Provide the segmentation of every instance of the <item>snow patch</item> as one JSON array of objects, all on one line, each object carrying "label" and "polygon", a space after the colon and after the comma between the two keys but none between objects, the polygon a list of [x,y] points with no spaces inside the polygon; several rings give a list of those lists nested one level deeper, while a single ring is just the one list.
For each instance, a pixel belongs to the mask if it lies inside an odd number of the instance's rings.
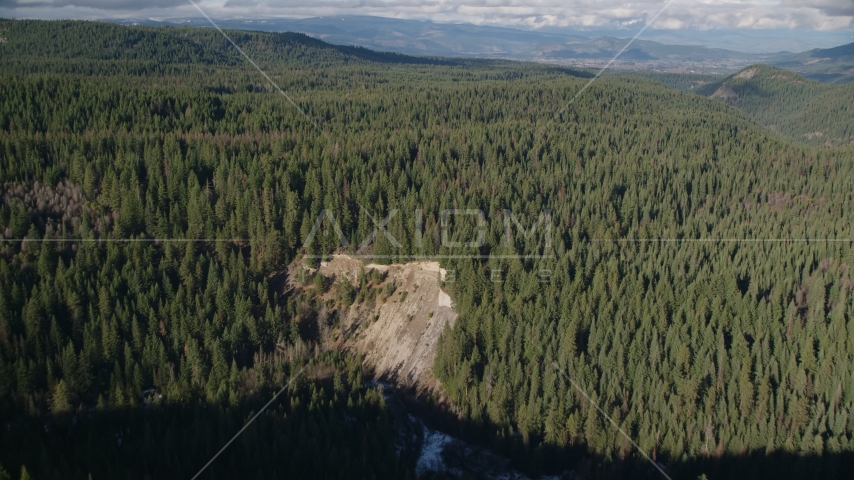
[{"label": "snow patch", "polygon": [[442,453],[446,447],[455,440],[451,437],[443,433],[430,430],[426,427],[423,427],[424,433],[424,440],[420,455],[417,461],[415,470],[417,475],[422,475],[428,472],[447,472],[449,471],[442,457]]}]

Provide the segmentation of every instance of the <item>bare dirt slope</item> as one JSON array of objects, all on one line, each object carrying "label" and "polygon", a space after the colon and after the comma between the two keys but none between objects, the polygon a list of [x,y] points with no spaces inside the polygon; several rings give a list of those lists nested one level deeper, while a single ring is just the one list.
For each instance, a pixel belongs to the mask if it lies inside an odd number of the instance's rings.
[{"label": "bare dirt slope", "polygon": [[436,262],[423,261],[388,265],[364,264],[345,255],[335,255],[331,261],[320,263],[319,273],[337,282],[348,281],[357,288],[359,275],[362,268],[368,274],[373,268],[387,275],[379,287],[391,295],[380,294],[375,301],[356,303],[341,315],[340,326],[343,333],[341,347],[363,355],[367,364],[374,369],[375,375],[404,387],[412,387],[420,392],[431,393],[440,391],[440,383],[434,378],[432,370],[437,341],[445,326],[453,326],[457,315],[452,309],[451,299],[440,287],[439,283],[445,273]]}]

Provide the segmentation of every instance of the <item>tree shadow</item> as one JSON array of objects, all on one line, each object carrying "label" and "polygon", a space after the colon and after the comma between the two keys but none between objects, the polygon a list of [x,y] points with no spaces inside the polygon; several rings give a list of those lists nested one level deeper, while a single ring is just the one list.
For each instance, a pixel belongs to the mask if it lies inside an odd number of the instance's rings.
[{"label": "tree shadow", "polygon": [[[636,452],[624,457],[597,454],[582,443],[568,446],[553,445],[534,435],[526,437],[490,423],[460,419],[447,402],[407,389],[389,389],[384,403],[376,391],[360,389],[353,397],[335,390],[331,379],[304,384],[282,395],[217,458],[200,478],[211,479],[255,478],[414,478],[414,467],[421,441],[416,417],[429,429],[445,433],[470,445],[451,444],[442,457],[465,478],[491,478],[503,472],[521,472],[534,478],[545,475],[587,479],[660,479],[665,477],[648,461]],[[192,478],[270,398],[270,393],[248,397],[237,404],[192,402],[182,405],[157,405],[110,408],[61,415],[29,416],[4,409],[0,417],[3,433],[0,443],[0,463],[16,479],[21,465],[26,465],[33,478],[60,479],[119,478],[135,479]],[[813,455],[755,451],[737,455],[726,454],[700,458],[672,458],[661,454],[656,459],[671,479],[849,479],[854,468],[854,452]],[[352,402],[358,396],[374,396],[375,402]]]},{"label": "tree shadow", "polygon": [[[422,420],[427,427],[461,439],[474,445],[484,447],[509,460],[511,468],[535,478],[544,475],[595,480],[640,479],[665,479],[664,475],[635,450],[626,456],[598,454],[581,442],[574,445],[562,446],[548,443],[536,435],[525,437],[517,432],[505,428],[491,423],[460,419],[447,403],[409,390],[397,391],[408,411]],[[854,470],[854,452],[849,451],[816,455],[784,452],[767,453],[763,450],[696,458],[683,457],[679,458],[659,454],[656,458],[657,463],[671,479],[746,479],[792,480],[801,479],[850,479]],[[466,464],[471,470],[462,469],[467,478],[490,478],[476,468],[479,460],[475,459]]]},{"label": "tree shadow", "polygon": [[[271,399],[272,391],[241,400],[239,404],[191,402],[181,405],[153,405],[94,409],[73,414],[30,416],[4,410],[0,416],[3,432],[0,441],[0,464],[16,480],[23,464],[35,479],[134,479],[191,478]],[[379,396],[369,397],[362,390],[351,397],[345,392],[335,392],[331,381],[306,383],[280,396],[220,454],[199,479],[272,478],[398,478],[406,476],[408,460],[399,458],[392,447],[390,417]]]}]

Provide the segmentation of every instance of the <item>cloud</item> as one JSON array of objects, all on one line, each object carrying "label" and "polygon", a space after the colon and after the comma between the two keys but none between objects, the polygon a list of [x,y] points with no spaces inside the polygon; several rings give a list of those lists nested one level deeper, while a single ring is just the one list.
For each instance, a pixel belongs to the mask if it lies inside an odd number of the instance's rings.
[{"label": "cloud", "polygon": [[781,6],[788,7],[805,7],[819,10],[830,16],[854,16],[854,0],[811,0],[807,1],[801,0],[781,0]]},{"label": "cloud", "polygon": [[71,7],[94,10],[120,10],[129,11],[156,8],[173,8],[177,6],[182,6],[186,3],[179,0],[148,0],[144,3],[136,0],[0,0],[0,8],[44,9],[46,11],[66,8]]},{"label": "cloud", "polygon": [[[497,25],[535,27],[588,27],[619,28],[643,23],[664,6],[664,0],[353,0],[201,0],[200,5],[211,15],[218,18],[281,16],[298,17],[348,15],[364,15]],[[654,27],[662,29],[706,29],[731,28],[754,29],[798,28],[821,30],[849,29],[854,25],[854,0],[676,0],[662,15]],[[40,18],[168,18],[197,17],[198,13],[187,0],[151,0],[144,2],[137,0],[0,0],[0,16]]]}]

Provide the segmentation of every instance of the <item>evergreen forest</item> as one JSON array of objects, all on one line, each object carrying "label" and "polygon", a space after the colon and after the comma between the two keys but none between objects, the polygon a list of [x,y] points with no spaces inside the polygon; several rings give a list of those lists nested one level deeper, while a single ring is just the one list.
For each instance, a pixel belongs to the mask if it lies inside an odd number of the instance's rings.
[{"label": "evergreen forest", "polygon": [[[769,128],[766,115],[676,88],[694,81],[625,75],[602,76],[571,102],[593,75],[588,71],[510,61],[413,57],[328,44],[299,34],[226,31],[288,95],[275,90],[216,29],[124,26],[84,21],[0,20],[0,429],[0,479],[192,478],[275,394],[283,392],[199,478],[415,478],[414,459],[396,447],[389,399],[367,382],[372,373],[356,355],[327,346],[308,325],[321,321],[335,327],[336,312],[365,299],[348,291],[331,301],[320,295],[332,287],[318,278],[310,288],[292,289],[285,280],[289,267],[312,266],[332,253],[371,254],[379,264],[435,257],[453,276],[442,283],[460,317],[438,342],[434,370],[444,392],[424,401],[455,418],[457,434],[510,458],[515,468],[532,477],[571,471],[579,478],[663,478],[594,406],[594,402],[674,479],[849,478],[854,464],[854,151],[847,142],[813,142],[790,125],[829,125],[845,107],[831,94],[815,96],[796,122]],[[841,87],[809,83],[788,96]],[[836,122],[831,135],[850,139],[850,124]]]}]

